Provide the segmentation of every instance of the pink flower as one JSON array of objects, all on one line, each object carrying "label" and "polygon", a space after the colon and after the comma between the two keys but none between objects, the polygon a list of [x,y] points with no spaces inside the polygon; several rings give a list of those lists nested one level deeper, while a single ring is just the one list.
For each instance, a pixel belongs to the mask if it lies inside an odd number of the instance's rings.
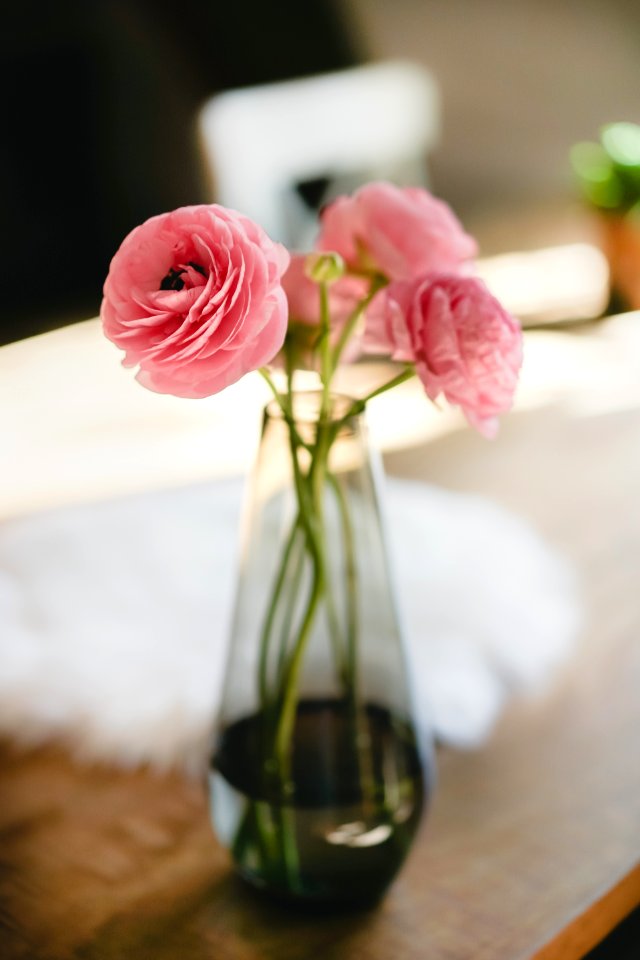
[{"label": "pink flower", "polygon": [[386,289],[380,308],[368,316],[364,347],[374,353],[388,353],[396,360],[413,362],[428,395],[434,401],[442,394],[451,403],[461,407],[468,421],[487,437],[495,437],[498,428],[497,415],[508,410],[512,403],[522,359],[522,339],[519,324],[490,293],[484,284],[476,278],[447,275],[432,275],[414,281],[393,283]]},{"label": "pink flower", "polygon": [[271,241],[259,226],[240,214],[217,205],[188,206],[150,219],[130,232],[113,258],[105,285],[101,313],[105,335],[126,353],[123,362],[127,366],[139,366],[137,380],[151,391],[198,399],[215,393],[271,360],[283,344],[287,325],[287,302],[280,280],[290,260],[285,248]]},{"label": "pink flower", "polygon": [[421,188],[399,188],[387,182],[375,182],[363,186],[350,197],[342,196],[326,207],[321,215],[321,228],[317,246],[320,251],[337,251],[352,269],[382,272],[389,280],[411,279],[429,272],[455,272],[465,260],[474,257],[477,251],[475,240],[465,232],[448,205]]}]

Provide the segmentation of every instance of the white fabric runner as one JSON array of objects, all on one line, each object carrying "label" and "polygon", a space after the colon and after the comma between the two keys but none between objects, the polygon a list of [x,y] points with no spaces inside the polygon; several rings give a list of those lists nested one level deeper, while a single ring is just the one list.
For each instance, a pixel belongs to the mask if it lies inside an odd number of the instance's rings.
[{"label": "white fabric runner", "polygon": [[[237,532],[243,483],[233,480],[61,509],[0,524],[0,729],[30,742],[62,735],[84,756],[133,763],[146,760],[162,765],[201,763],[215,711],[223,664],[237,560]],[[524,521],[484,498],[451,493],[419,483],[388,479],[386,511],[421,723],[432,727],[443,741],[456,746],[474,746],[488,736],[506,700],[516,692],[543,688],[574,647],[581,620],[574,571]]]}]

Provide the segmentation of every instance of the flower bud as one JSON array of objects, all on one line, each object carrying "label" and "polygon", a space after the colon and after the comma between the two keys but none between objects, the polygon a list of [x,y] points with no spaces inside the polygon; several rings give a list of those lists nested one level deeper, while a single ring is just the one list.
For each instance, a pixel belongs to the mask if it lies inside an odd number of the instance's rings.
[{"label": "flower bud", "polygon": [[331,284],[340,279],[345,273],[345,264],[343,259],[338,253],[332,252],[317,254],[310,254],[305,261],[305,273],[307,277],[316,283],[320,283]]}]

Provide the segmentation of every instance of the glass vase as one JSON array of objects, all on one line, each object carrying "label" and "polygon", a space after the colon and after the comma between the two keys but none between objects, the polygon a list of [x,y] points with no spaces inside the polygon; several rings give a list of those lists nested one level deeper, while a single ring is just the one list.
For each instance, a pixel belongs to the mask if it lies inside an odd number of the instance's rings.
[{"label": "glass vase", "polygon": [[309,393],[295,395],[289,410],[273,402],[266,408],[260,445],[244,514],[242,553],[230,647],[211,762],[210,790],[213,824],[220,841],[228,847],[243,878],[279,897],[316,904],[368,903],[380,897],[398,871],[417,831],[431,780],[431,750],[416,729],[381,519],[378,487],[379,467],[369,446],[363,415],[352,400]]}]

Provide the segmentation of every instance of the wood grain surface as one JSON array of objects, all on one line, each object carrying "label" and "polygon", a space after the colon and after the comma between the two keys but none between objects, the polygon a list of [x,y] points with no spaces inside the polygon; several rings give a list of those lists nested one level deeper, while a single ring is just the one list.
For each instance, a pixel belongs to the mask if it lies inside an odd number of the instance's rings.
[{"label": "wood grain surface", "polygon": [[[0,956],[5,960],[108,960],[162,958],[193,960],[426,960],[578,960],[640,901],[640,411],[637,399],[585,383],[583,392],[561,390],[505,419],[499,441],[490,445],[463,428],[387,455],[388,472],[490,496],[526,517],[574,562],[581,580],[586,624],[577,654],[542,694],[512,702],[487,745],[473,752],[439,751],[439,782],[432,810],[402,873],[379,908],[351,915],[320,917],[292,913],[252,893],[234,874],[210,830],[204,784],[177,774],[89,765],[73,759],[59,743],[25,752],[6,740],[0,751]],[[623,349],[619,378],[625,376]]]}]

